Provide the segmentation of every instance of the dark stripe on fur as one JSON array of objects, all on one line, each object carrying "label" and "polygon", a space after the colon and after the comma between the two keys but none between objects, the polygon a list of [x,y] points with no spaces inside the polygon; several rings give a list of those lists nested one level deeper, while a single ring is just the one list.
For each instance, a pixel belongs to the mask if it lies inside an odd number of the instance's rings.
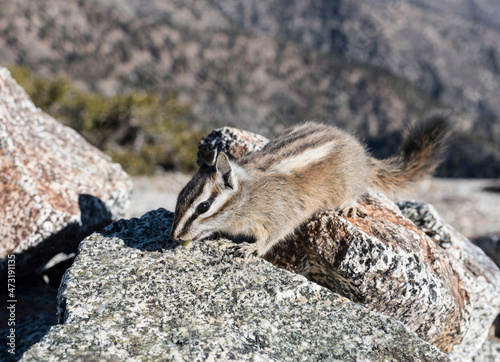
[{"label": "dark stripe on fur", "polygon": [[200,196],[203,191],[206,180],[207,177],[212,178],[214,174],[215,167],[202,167],[199,171],[187,185],[183,188],[179,194],[177,201],[175,212],[174,220],[171,231],[171,237],[174,238],[174,234],[183,215],[185,215],[191,204]]},{"label": "dark stripe on fur", "polygon": [[[190,227],[195,220],[201,215],[203,215],[204,214],[200,214],[195,211],[195,212],[188,220],[185,224],[179,235],[180,236],[184,235]],[[211,194],[208,200],[206,200],[210,205],[211,206],[216,197],[219,195],[219,191],[217,189],[213,189]],[[206,201],[201,201],[204,202]]]}]

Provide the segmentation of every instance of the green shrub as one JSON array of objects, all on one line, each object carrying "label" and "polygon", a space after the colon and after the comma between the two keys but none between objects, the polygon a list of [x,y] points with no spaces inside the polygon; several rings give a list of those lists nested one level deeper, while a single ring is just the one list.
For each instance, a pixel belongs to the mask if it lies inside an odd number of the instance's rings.
[{"label": "green shrub", "polygon": [[172,95],[161,97],[156,94],[141,92],[105,97],[94,92],[85,92],[76,89],[67,78],[47,79],[35,76],[28,68],[21,66],[8,67],[13,77],[26,91],[37,106],[63,123],[79,132],[85,139],[111,156],[114,161],[120,163],[126,171],[132,174],[150,174],[157,168],[191,171],[196,168],[197,143],[203,134],[202,129],[192,126],[190,105],[178,103]]}]

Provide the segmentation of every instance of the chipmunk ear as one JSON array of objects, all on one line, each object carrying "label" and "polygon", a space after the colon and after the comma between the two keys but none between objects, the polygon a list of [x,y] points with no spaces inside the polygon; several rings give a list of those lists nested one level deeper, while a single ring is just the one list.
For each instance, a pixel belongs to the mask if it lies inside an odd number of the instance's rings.
[{"label": "chipmunk ear", "polygon": [[216,170],[217,181],[222,189],[228,189],[226,188],[234,189],[235,183],[235,178],[234,173],[231,166],[228,158],[226,154],[221,152],[217,157],[215,166]]},{"label": "chipmunk ear", "polygon": [[213,166],[215,165],[218,153],[217,150],[212,150],[210,151],[206,152],[199,151],[198,154],[198,159],[197,161],[201,168],[202,167],[209,166]]}]

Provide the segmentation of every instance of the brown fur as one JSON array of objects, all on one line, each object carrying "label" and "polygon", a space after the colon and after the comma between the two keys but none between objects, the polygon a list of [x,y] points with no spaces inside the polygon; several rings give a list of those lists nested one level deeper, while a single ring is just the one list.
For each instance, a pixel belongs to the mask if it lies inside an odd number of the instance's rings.
[{"label": "brown fur", "polygon": [[[203,166],[199,172],[181,192],[178,199],[172,233],[173,238],[185,239],[203,237],[214,232],[222,232],[233,236],[246,235],[257,239],[255,244],[240,244],[240,252],[245,256],[252,254],[263,255],[274,245],[292,232],[315,213],[321,210],[354,208],[359,197],[371,187],[387,190],[402,186],[432,172],[437,166],[448,131],[448,124],[444,118],[434,118],[408,132],[397,155],[385,160],[377,160],[369,156],[358,140],[337,128],[310,122],[288,129],[260,150],[231,162],[222,154],[217,157],[216,164]],[[207,214],[190,214],[196,205],[204,201],[203,196],[199,196],[205,186],[213,189],[217,184],[220,199]],[[186,225],[183,221],[188,215],[193,224]]]},{"label": "brown fur", "polygon": [[371,167],[374,171],[374,175],[372,179],[372,186],[379,189],[386,191],[404,187],[424,177],[430,176],[435,170],[440,163],[444,152],[446,141],[450,133],[450,126],[448,120],[442,117],[434,117],[426,121],[418,124],[407,130],[398,154],[385,160],[381,160],[371,159]]}]

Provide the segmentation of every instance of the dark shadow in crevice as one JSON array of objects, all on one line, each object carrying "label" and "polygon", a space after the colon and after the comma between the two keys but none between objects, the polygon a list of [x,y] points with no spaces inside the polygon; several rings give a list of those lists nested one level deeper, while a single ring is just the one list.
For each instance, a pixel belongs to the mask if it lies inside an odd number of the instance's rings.
[{"label": "dark shadow in crevice", "polygon": [[[25,351],[40,340],[49,330],[51,326],[57,324],[57,298],[58,288],[65,272],[72,264],[80,242],[91,233],[101,230],[112,222],[112,215],[101,200],[93,195],[81,194],[78,198],[81,217],[81,224],[74,221],[47,238],[34,247],[20,253],[15,253],[15,283],[14,287],[15,305],[15,354],[8,353],[8,348],[0,348],[0,361],[16,361],[20,359]],[[0,263],[0,283],[5,286],[0,292],[0,308],[5,312],[9,298],[7,284],[7,258],[1,258]],[[7,346],[7,339],[10,332],[9,317],[8,313],[0,313],[0,342],[3,347]],[[56,255],[67,255],[59,262],[53,264],[46,268],[48,262],[55,259]]]},{"label": "dark shadow in crevice", "polygon": [[131,248],[135,248],[142,251],[158,251],[174,249],[180,245],[179,243],[170,239],[170,232],[173,220],[173,213],[162,208],[145,213],[141,218],[133,218],[126,220],[120,220],[109,225],[100,232],[102,236],[111,238],[116,237],[124,241],[127,246]]},{"label": "dark shadow in crevice", "polygon": [[487,192],[496,193],[500,193],[500,184],[498,181],[497,183],[493,183],[490,185],[484,187],[483,190]]}]

